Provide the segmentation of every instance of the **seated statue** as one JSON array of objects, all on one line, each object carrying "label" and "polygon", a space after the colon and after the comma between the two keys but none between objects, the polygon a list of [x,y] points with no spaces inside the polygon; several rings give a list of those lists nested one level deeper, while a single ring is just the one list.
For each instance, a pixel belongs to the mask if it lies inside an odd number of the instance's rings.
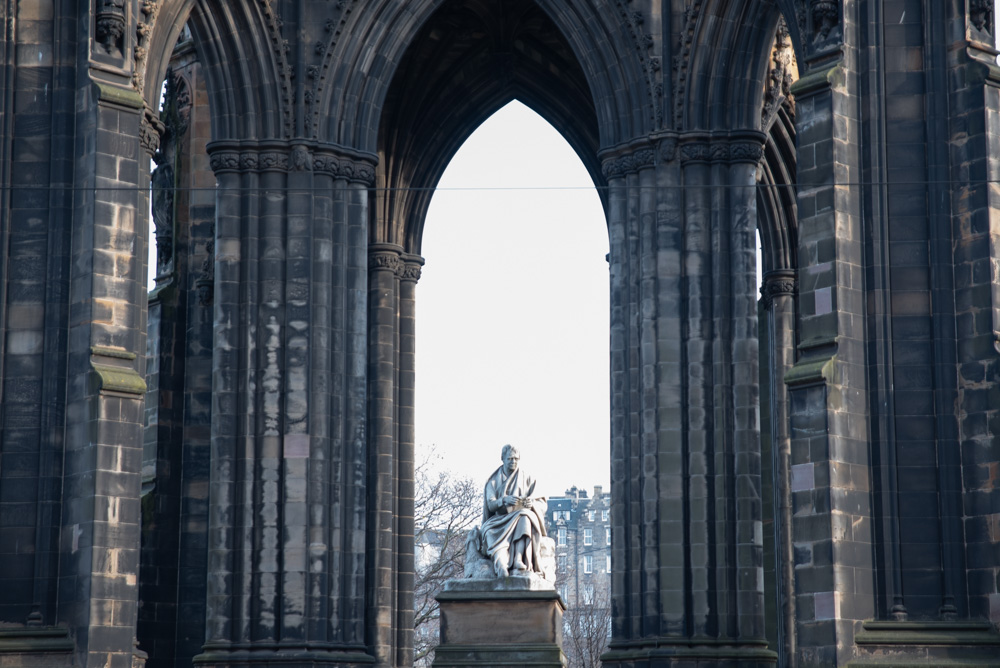
[{"label": "seated statue", "polygon": [[519,469],[519,451],[511,445],[505,445],[502,452],[503,465],[492,474],[485,484],[483,522],[481,528],[474,529],[469,541],[468,560],[474,550],[492,562],[493,576],[498,577],[533,574],[551,579],[547,562],[555,560],[551,555],[543,554],[543,542],[552,540],[547,538],[544,518],[548,503],[544,496],[536,496],[536,482],[532,477]]}]

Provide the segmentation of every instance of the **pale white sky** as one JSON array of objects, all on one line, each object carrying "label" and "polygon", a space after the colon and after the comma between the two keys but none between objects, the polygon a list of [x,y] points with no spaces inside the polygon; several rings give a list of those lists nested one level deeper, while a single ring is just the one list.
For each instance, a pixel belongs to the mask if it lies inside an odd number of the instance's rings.
[{"label": "pale white sky", "polygon": [[499,110],[474,133],[451,161],[433,198],[425,226],[422,252],[426,262],[417,290],[416,440],[419,447],[434,444],[451,471],[483,481],[499,464],[502,445],[510,442],[520,447],[522,467],[537,478],[548,496],[560,494],[573,484],[590,489],[597,483],[609,490],[609,312],[608,237],[603,209],[588,173],[574,151],[552,126],[518,101]]}]

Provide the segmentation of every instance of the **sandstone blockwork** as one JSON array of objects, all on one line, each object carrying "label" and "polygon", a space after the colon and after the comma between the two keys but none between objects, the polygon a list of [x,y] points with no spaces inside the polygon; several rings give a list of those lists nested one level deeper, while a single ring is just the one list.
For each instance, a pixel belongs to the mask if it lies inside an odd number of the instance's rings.
[{"label": "sandstone blockwork", "polygon": [[[451,157],[482,121],[514,98],[536,110],[572,144],[600,191],[610,238],[611,573],[612,629],[606,666],[864,666],[886,661],[998,665],[1000,609],[1000,79],[994,4],[987,0],[0,0],[0,243],[0,666],[66,665],[116,668],[406,666],[412,663],[415,319],[423,224],[433,189]],[[755,277],[757,233],[762,244],[762,286]]]}]

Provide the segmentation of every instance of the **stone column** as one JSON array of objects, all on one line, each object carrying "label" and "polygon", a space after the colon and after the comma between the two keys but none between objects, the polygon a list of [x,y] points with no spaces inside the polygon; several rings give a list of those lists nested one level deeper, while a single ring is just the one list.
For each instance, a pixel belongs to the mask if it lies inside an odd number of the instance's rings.
[{"label": "stone column", "polygon": [[372,662],[365,634],[365,544],[368,473],[365,432],[367,301],[367,188],[372,182],[373,158],[333,146],[285,142],[247,143],[216,142],[208,147],[218,182],[215,257],[212,447],[206,643],[195,663],[212,666],[298,662],[329,666]]},{"label": "stone column", "polygon": [[392,653],[399,615],[396,575],[397,541],[397,493],[399,456],[396,434],[396,400],[398,335],[398,309],[399,275],[402,271],[401,248],[390,244],[372,244],[369,248],[369,430],[369,519],[372,528],[368,535],[368,568],[373,577],[369,587],[368,625],[373,635],[374,651],[381,664],[392,665]]},{"label": "stone column", "polygon": [[399,601],[397,655],[397,666],[407,666],[413,663],[414,592],[415,568],[414,558],[415,514],[415,375],[416,353],[416,287],[424,261],[422,257],[412,254],[403,254],[399,288],[398,330],[399,334],[397,404],[398,471],[399,475],[398,488],[397,527],[398,535],[397,586]]},{"label": "stone column", "polygon": [[782,655],[788,658],[795,657],[795,615],[794,576],[795,564],[792,538],[791,459],[791,445],[788,426],[789,412],[788,395],[783,376],[793,367],[795,356],[795,270],[773,270],[764,276],[764,284],[761,288],[765,319],[760,325],[762,342],[765,338],[769,346],[768,357],[770,362],[767,368],[769,395],[766,400],[762,397],[761,406],[769,409],[768,421],[771,426],[771,461],[761,463],[773,471],[774,534],[777,590],[780,594],[776,601],[780,608],[777,616]]},{"label": "stone column", "polygon": [[404,253],[403,248],[394,244],[377,243],[369,245],[369,455],[375,483],[369,487],[370,520],[373,531],[369,532],[369,569],[374,576],[369,592],[369,623],[374,632],[377,659],[389,665],[409,666],[413,660],[414,502],[414,458],[415,288],[423,261],[419,256]]},{"label": "stone column", "polygon": [[612,595],[616,612],[610,649],[603,659],[608,665],[631,666],[709,661],[716,665],[768,665],[776,660],[764,641],[759,432],[756,411],[758,393],[754,261],[756,163],[761,156],[762,137],[752,133],[716,138],[706,135],[661,138],[660,143],[635,146],[607,157],[604,166],[609,183],[609,222],[611,243],[612,469],[613,560]]}]

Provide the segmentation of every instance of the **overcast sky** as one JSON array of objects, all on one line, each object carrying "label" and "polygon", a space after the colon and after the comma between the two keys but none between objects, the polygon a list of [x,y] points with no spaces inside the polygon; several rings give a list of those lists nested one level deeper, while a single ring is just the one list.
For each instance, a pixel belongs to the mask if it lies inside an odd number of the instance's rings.
[{"label": "overcast sky", "polygon": [[418,449],[433,444],[449,469],[482,482],[499,464],[501,446],[509,442],[521,447],[521,466],[537,478],[548,495],[558,495],[574,484],[590,490],[597,483],[609,489],[609,313],[608,237],[604,213],[590,177],[574,151],[550,124],[516,101],[497,112],[470,137],[447,168],[432,201],[425,227],[422,252],[427,261],[417,288],[416,434]]}]

